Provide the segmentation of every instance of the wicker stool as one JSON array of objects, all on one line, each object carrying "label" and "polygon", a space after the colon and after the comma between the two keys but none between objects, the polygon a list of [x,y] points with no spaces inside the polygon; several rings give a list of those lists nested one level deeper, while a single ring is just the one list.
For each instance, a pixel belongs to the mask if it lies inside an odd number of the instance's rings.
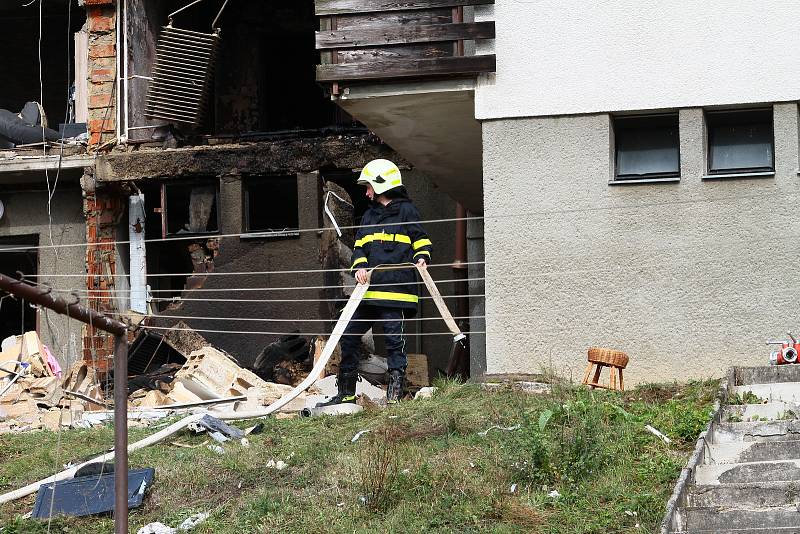
[{"label": "wicker stool", "polygon": [[[588,363],[582,383],[593,388],[600,388],[624,391],[624,385],[623,370],[628,365],[629,358],[624,352],[603,348],[590,348],[588,351]],[[600,381],[601,372],[604,367],[610,367],[610,378],[608,386],[602,385]],[[590,383],[589,378],[592,372],[594,366],[594,376]],[[615,371],[618,371],[619,377],[619,383],[617,380]]]}]

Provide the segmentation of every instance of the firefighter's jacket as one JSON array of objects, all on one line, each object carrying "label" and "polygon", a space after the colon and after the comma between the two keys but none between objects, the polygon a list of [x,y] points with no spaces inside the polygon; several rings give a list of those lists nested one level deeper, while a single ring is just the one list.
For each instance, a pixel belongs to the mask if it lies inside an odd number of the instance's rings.
[{"label": "firefighter's jacket", "polygon": [[[432,242],[419,222],[420,216],[415,206],[409,199],[399,198],[384,206],[374,202],[363,216],[356,238],[352,259],[351,273],[362,268],[368,269],[381,265],[408,263],[416,263],[421,257],[430,265],[432,249]],[[378,306],[407,308],[406,316],[410,317],[416,313],[419,297],[419,285],[416,268],[396,270],[377,270],[372,272],[369,290],[365,294],[363,303]]]}]

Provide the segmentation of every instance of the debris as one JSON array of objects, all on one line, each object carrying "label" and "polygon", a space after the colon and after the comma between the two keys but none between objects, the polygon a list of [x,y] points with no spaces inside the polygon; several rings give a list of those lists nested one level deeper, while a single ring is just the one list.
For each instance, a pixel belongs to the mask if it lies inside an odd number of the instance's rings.
[{"label": "debris", "polygon": [[146,393],[137,406],[150,408],[153,407],[157,407],[167,405],[171,403],[170,399],[162,392],[158,390],[151,390]]},{"label": "debris", "polygon": [[279,367],[282,363],[293,362],[307,362],[304,371],[310,370],[309,351],[310,344],[308,340],[296,334],[291,334],[282,337],[264,348],[254,362],[252,369],[259,377],[268,382],[276,381],[277,375],[282,375],[286,381],[280,381],[285,384],[292,384],[298,377],[291,373],[287,376],[285,372],[292,367]]},{"label": "debris", "polygon": [[560,498],[561,494],[556,490],[552,490],[552,491],[548,493],[548,497],[556,499]]},{"label": "debris", "polygon": [[209,517],[210,517],[210,513],[205,512],[201,512],[193,515],[186,519],[177,527],[180,532],[181,530],[186,531],[190,530],[197,526],[203,522]]},{"label": "debris", "polygon": [[210,451],[214,452],[220,455],[224,455],[225,454],[225,450],[221,446],[214,444],[210,444],[206,446]]},{"label": "debris", "polygon": [[279,412],[275,414],[275,419],[293,419],[298,417],[300,415],[296,412],[292,413],[281,412]]},{"label": "debris", "polygon": [[[381,402],[385,400],[386,394],[384,390],[371,384],[367,380],[359,379],[356,384],[356,395],[364,395],[374,401]],[[316,382],[309,392],[327,397],[331,397],[335,396],[338,390],[336,383],[338,377],[334,376],[329,376]]]},{"label": "debris", "polygon": [[267,468],[279,470],[284,470],[289,465],[284,462],[285,461],[279,460],[277,462],[273,459],[272,458],[266,465]]},{"label": "debris", "polygon": [[[49,482],[41,485],[38,492],[32,515],[34,518],[45,519],[51,517],[51,503],[53,516],[65,515],[79,517],[113,511],[114,505],[114,472],[98,475],[93,475],[78,477],[68,480],[53,483]],[[128,471],[128,503],[129,509],[137,508],[142,504],[145,491],[152,483],[156,471],[152,468],[146,468]]]},{"label": "debris", "polygon": [[219,443],[223,443],[231,439],[236,440],[240,440],[245,437],[245,432],[237,428],[228,425],[222,421],[210,415],[207,414],[202,416],[198,421],[188,424],[187,428],[197,433],[208,431],[209,436]]},{"label": "debris", "polygon": [[144,526],[140,528],[137,532],[137,534],[175,534],[176,530],[163,524],[159,522],[155,522]]},{"label": "debris", "polygon": [[161,368],[167,364],[177,364],[178,368],[186,363],[186,357],[167,340],[164,335],[146,330],[141,330],[130,346],[128,363],[130,375],[145,375]]},{"label": "debris", "polygon": [[264,428],[264,424],[263,423],[259,423],[251,427],[246,428],[244,431],[245,435],[252,435],[250,434],[256,435],[262,433]]},{"label": "debris", "polygon": [[172,445],[182,448],[187,448],[192,449],[201,447],[207,444],[208,444],[208,440],[204,440],[202,443],[195,445],[191,445],[178,442],[171,442]]},{"label": "debris", "polygon": [[[210,346],[191,353],[185,365],[175,374],[175,382],[182,384],[184,388],[202,400],[225,398],[225,397],[246,395],[246,391],[253,387],[266,387],[267,383],[250,371],[240,367],[222,352]],[[174,399],[173,390],[169,397]]]},{"label": "debris", "polygon": [[671,442],[670,438],[669,438],[659,431],[650,425],[648,424],[649,425],[645,425],[645,429],[661,439],[667,444],[671,443]]},{"label": "debris", "polygon": [[[62,383],[62,388],[65,392],[68,391],[88,397],[105,405],[98,378],[94,369],[82,361],[75,363],[67,372]],[[87,406],[88,410],[97,409],[91,406]]]},{"label": "debris", "polygon": [[513,483],[510,488],[510,493],[516,493],[518,487],[517,483]]},{"label": "debris", "polygon": [[107,462],[99,462],[91,463],[82,467],[76,471],[74,478],[77,478],[85,476],[98,476],[104,474],[113,473],[115,469],[114,464],[111,460]]},{"label": "debris", "polygon": [[304,408],[300,414],[304,417],[314,417],[326,415],[348,415],[361,412],[364,408],[359,405],[351,403],[346,403],[342,404],[338,404],[329,406],[309,408]]},{"label": "debris", "polygon": [[351,440],[352,443],[354,443],[360,439],[363,434],[370,432],[370,430],[369,429],[365,429],[360,431],[355,434]]},{"label": "debris", "polygon": [[407,357],[408,365],[406,371],[406,380],[410,388],[425,387],[430,385],[429,373],[428,356],[425,354],[408,354]]},{"label": "debris", "polygon": [[438,387],[423,387],[415,394],[414,398],[415,400],[420,399],[427,399],[431,398],[436,391],[438,391]]},{"label": "debris", "polygon": [[521,428],[521,424],[517,424],[512,426],[507,427],[503,427],[495,425],[490,427],[484,431],[479,432],[478,435],[483,436],[487,436],[490,431],[495,429],[505,431],[515,431]]}]

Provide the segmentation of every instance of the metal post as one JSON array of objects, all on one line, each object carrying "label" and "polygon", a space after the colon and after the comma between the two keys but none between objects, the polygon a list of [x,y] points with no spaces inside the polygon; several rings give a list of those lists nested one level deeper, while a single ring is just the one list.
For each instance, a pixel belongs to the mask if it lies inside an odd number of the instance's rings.
[{"label": "metal post", "polygon": [[115,503],[114,512],[115,534],[128,534],[128,445],[127,412],[128,364],[128,343],[125,335],[115,335],[114,367],[114,421]]},{"label": "metal post", "polygon": [[44,307],[115,335],[114,380],[115,438],[115,507],[114,512],[115,534],[128,534],[128,467],[127,396],[128,381],[127,370],[128,349],[127,338],[127,326],[121,322],[97,313],[75,302],[71,303],[52,295],[51,289],[26,283],[0,274],[0,289],[38,306]]}]

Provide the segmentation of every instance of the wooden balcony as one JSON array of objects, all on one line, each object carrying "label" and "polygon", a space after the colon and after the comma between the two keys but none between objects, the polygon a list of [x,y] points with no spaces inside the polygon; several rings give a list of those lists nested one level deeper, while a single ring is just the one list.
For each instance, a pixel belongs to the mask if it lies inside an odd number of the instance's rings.
[{"label": "wooden balcony", "polygon": [[386,0],[316,0],[316,14],[320,19],[320,30],[316,36],[316,47],[321,53],[321,64],[317,66],[317,82],[331,84],[332,94],[338,94],[339,84],[348,83],[436,79],[457,77],[467,78],[495,70],[495,55],[465,55],[465,41],[493,39],[495,35],[494,22],[464,22],[464,6],[493,4],[495,0],[405,0],[401,2]]}]

